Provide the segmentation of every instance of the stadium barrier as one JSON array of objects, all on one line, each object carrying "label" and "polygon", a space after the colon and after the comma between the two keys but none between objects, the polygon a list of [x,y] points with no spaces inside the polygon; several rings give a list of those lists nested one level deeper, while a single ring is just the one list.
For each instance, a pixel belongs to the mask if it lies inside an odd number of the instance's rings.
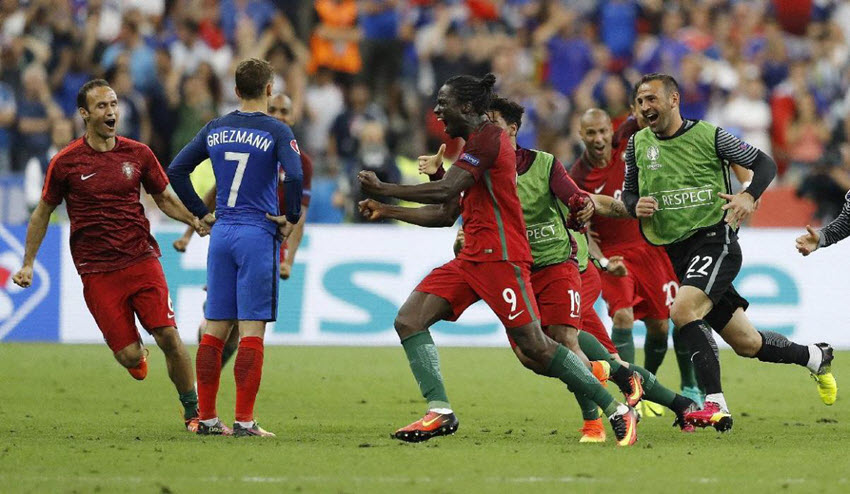
[{"label": "stadium barrier", "polygon": [[[393,324],[394,315],[414,286],[433,268],[450,259],[454,229],[426,229],[379,225],[308,226],[290,280],[281,281],[277,322],[269,326],[266,341],[270,344],[321,345],[397,345]],[[781,332],[802,343],[829,341],[839,347],[850,348],[850,315],[843,305],[850,297],[850,263],[846,263],[845,245],[833,246],[804,259],[794,250],[794,239],[800,231],[787,229],[747,229],[740,235],[745,261],[735,287],[751,301],[750,317],[758,328]],[[69,226],[51,225],[37,259],[33,284],[27,291],[15,286],[10,278],[20,265],[25,235],[25,226],[0,226],[0,340],[93,343],[103,341],[82,297],[82,285],[72,262],[68,246]],[[185,254],[176,253],[170,245],[182,231],[177,224],[153,228],[163,253],[162,260],[182,337],[188,342],[195,342],[204,299],[207,238],[194,238]],[[468,310],[457,323],[438,323],[433,329],[437,344],[459,346],[507,346],[503,328],[480,301]],[[635,333],[638,344],[643,342],[644,329],[638,322]],[[610,328],[603,302],[596,306]]]}]

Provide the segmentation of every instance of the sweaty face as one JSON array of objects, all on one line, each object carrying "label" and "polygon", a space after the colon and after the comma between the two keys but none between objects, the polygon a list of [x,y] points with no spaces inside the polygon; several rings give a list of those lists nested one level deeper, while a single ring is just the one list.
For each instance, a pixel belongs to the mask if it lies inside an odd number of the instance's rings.
[{"label": "sweaty face", "polygon": [[87,100],[88,110],[82,109],[83,117],[87,119],[87,131],[91,132],[104,139],[115,137],[119,115],[118,100],[114,91],[109,87],[102,86],[91,89],[87,94]]},{"label": "sweaty face", "polygon": [[464,116],[450,86],[444,84],[439,91],[437,97],[437,102],[434,111],[435,115],[439,121],[443,122],[445,126],[445,131],[451,138],[464,137],[462,128],[464,120]]},{"label": "sweaty face", "polygon": [[293,125],[292,116],[292,103],[290,98],[284,95],[275,95],[269,99],[267,114],[290,126]]},{"label": "sweaty face", "polygon": [[602,117],[584,117],[581,122],[580,135],[583,142],[590,157],[595,161],[608,161],[611,155],[613,130],[612,125],[609,119]]},{"label": "sweaty face", "polygon": [[674,107],[678,107],[678,93],[668,94],[664,87],[662,81],[654,80],[642,84],[638,89],[636,100],[638,110],[645,119],[648,125],[654,133],[661,135],[668,135],[678,129],[670,129],[672,124]]}]

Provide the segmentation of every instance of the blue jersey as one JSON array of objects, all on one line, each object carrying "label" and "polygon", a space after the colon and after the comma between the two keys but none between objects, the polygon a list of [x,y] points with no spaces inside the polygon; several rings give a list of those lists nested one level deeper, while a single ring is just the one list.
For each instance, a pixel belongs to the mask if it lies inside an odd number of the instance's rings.
[{"label": "blue jersey", "polygon": [[209,212],[192,187],[189,176],[196,166],[206,158],[210,158],[216,181],[216,220],[226,224],[245,224],[258,225],[273,232],[276,226],[265,217],[265,213],[279,214],[277,190],[280,165],[285,170],[285,211],[288,221],[296,223],[300,216],[303,174],[298,146],[290,127],[261,112],[247,113],[235,111],[210,122],[202,128],[192,141],[181,150],[169,166],[168,175],[176,194],[191,212],[201,218]]}]

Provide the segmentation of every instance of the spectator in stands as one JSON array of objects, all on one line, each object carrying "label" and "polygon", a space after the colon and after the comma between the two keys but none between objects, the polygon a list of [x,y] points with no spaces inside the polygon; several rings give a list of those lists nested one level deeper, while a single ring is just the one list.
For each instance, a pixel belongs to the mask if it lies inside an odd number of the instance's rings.
[{"label": "spectator in stands", "polygon": [[11,87],[4,82],[0,81],[0,176],[10,172],[12,168],[12,150],[11,146],[17,107],[14,93]]},{"label": "spectator in stands", "polygon": [[[350,206],[351,210],[356,213],[358,202],[366,198],[360,191],[356,175],[363,170],[373,171],[382,182],[398,183],[401,179],[400,172],[396,164],[396,160],[386,144],[384,125],[378,121],[374,120],[362,123],[359,135],[355,165],[349,174],[351,183],[355,185],[352,189]],[[394,204],[396,200],[386,197],[372,197],[386,204]],[[356,222],[368,222],[357,214],[352,214],[352,219]]]},{"label": "spectator in stands", "polygon": [[111,72],[107,77],[111,87],[115,92],[118,98],[119,110],[121,117],[118,121],[118,127],[116,132],[120,135],[142,142],[150,142],[151,138],[150,120],[145,99],[133,86],[131,75],[127,69],[120,68]]},{"label": "spectator in stands", "polygon": [[811,171],[812,167],[821,159],[830,136],[830,131],[818,113],[814,97],[807,93],[799,94],[796,100],[795,115],[787,131],[788,156],[790,161],[792,174],[789,179],[796,182]]},{"label": "spectator in stands", "polygon": [[16,170],[22,170],[24,165],[32,158],[37,158],[45,169],[47,165],[47,150],[50,144],[50,136],[51,120],[61,117],[62,112],[52,99],[52,94],[47,83],[47,75],[45,70],[41,65],[33,64],[25,69],[22,75],[22,93],[17,102],[17,133],[19,138],[16,147],[19,153]]},{"label": "spectator in stands", "polygon": [[[334,160],[338,160],[343,166],[343,170],[350,171],[358,157],[361,134],[367,122],[379,121],[382,125],[386,125],[386,116],[377,104],[371,103],[371,98],[369,88],[365,81],[357,81],[349,88],[347,96],[347,108],[336,117],[330,129],[330,135],[328,141],[328,158]],[[385,135],[383,127],[381,134]]]},{"label": "spectator in stands", "polygon": [[324,156],[327,152],[330,129],[337,115],[343,112],[345,108],[344,96],[340,88],[334,83],[332,70],[325,67],[319,67],[306,91],[305,108],[307,118],[306,127],[306,147],[309,154],[315,157]]},{"label": "spectator in stands", "polygon": [[742,73],[740,83],[728,101],[722,108],[719,120],[723,128],[755,147],[772,156],[772,147],[769,133],[772,121],[771,110],[765,99],[765,90],[761,79],[755,74]]},{"label": "spectator in stands", "polygon": [[101,59],[101,66],[105,69],[112,68],[121,54],[125,53],[129,55],[129,66],[135,88],[145,94],[149,93],[156,84],[156,56],[154,50],[145,43],[141,35],[138,23],[125,15],[118,38],[106,48]]},{"label": "spectator in stands", "polygon": [[358,10],[356,0],[315,0],[315,9],[319,19],[319,23],[314,30],[310,42],[311,58],[309,71],[313,72],[320,66],[327,67],[345,77],[350,77],[360,72],[362,68],[362,63],[359,44],[363,34],[357,25]]},{"label": "spectator in stands", "polygon": [[363,76],[368,83],[371,91],[379,100],[384,101],[386,96],[389,92],[391,86],[397,84],[402,62],[402,43],[399,37],[400,21],[399,0],[365,0],[360,3],[360,23],[363,33],[363,39],[361,44],[363,61]]}]

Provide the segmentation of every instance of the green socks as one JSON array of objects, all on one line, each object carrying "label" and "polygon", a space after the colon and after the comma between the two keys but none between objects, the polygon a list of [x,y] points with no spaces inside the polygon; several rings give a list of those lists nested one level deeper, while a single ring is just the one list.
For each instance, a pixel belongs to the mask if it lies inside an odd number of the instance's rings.
[{"label": "green socks", "polygon": [[428,402],[428,409],[445,408],[451,409],[447,396],[440,371],[439,356],[431,335],[428,331],[422,331],[409,336],[401,341],[413,373],[422,394]]},{"label": "green socks", "polygon": [[634,363],[635,359],[635,347],[631,328],[616,328],[612,328],[611,338],[616,348],[621,359],[629,363]]},{"label": "green socks", "polygon": [[688,387],[697,388],[698,384],[693,364],[690,357],[690,353],[685,344],[680,337],[680,333],[678,328],[673,328],[673,343],[679,369],[681,376],[681,389]]},{"label": "green socks", "polygon": [[184,419],[186,420],[198,416],[198,398],[196,389],[193,388],[189,391],[183,393],[179,393],[179,399],[184,408]]},{"label": "green socks", "polygon": [[581,414],[584,421],[593,420],[599,418],[599,407],[591,400],[584,396],[579,394],[574,394],[581,410]]},{"label": "green socks", "polygon": [[641,375],[643,379],[644,397],[645,399],[662,405],[672,409],[673,402],[676,397],[676,393],[663,386],[657,379],[655,375],[644,368],[637,365],[631,365],[630,369]]},{"label": "green socks", "polygon": [[668,338],[666,334],[661,335],[647,334],[645,341],[645,363],[644,367],[653,374],[657,373],[658,369],[663,361],[668,348]]},{"label": "green socks", "polygon": [[616,412],[617,404],[612,397],[575,354],[565,347],[559,344],[555,353],[547,369],[546,375],[558,378],[566,384],[571,392],[583,395],[601,408],[608,417]]}]

